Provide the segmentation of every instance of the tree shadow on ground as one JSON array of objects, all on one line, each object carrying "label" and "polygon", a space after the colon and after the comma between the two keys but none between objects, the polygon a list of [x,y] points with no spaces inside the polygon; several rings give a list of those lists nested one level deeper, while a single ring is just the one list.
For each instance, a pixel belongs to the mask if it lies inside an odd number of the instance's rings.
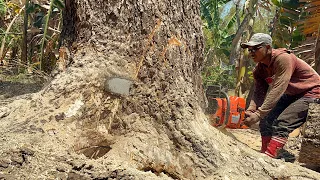
[{"label": "tree shadow on ground", "polygon": [[35,83],[37,82],[31,83],[12,82],[10,81],[1,81],[0,79],[0,100],[3,99],[11,98],[17,96],[19,96],[25,94],[37,92],[41,90],[44,85],[43,83]]}]

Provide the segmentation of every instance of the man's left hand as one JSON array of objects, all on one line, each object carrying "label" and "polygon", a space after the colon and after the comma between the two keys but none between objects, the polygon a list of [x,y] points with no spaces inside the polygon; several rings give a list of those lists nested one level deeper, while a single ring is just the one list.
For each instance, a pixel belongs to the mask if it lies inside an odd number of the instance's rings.
[{"label": "man's left hand", "polygon": [[249,127],[254,124],[261,120],[261,119],[257,112],[253,112],[255,113],[250,113],[243,122],[243,124],[244,124]]}]

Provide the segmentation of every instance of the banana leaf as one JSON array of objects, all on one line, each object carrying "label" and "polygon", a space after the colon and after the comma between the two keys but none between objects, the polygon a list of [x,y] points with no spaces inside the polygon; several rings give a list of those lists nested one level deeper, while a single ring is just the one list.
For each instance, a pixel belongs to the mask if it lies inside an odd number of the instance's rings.
[{"label": "banana leaf", "polygon": [[296,9],[298,8],[303,4],[305,3],[300,3],[299,0],[271,0],[271,2],[275,5],[279,7],[282,7],[288,9]]}]

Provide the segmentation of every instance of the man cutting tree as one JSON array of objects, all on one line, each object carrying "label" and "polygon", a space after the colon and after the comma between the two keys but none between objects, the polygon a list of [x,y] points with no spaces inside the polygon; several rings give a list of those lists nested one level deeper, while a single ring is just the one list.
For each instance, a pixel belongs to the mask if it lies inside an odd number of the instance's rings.
[{"label": "man cutting tree", "polygon": [[289,134],[294,130],[302,125],[306,120],[309,103],[315,102],[319,102],[320,94],[320,77],[312,67],[302,60],[298,58],[291,52],[285,48],[275,49],[272,48],[272,39],[268,34],[260,33],[255,33],[248,42],[240,44],[242,48],[247,48],[254,62],[257,63],[253,73],[255,84],[254,94],[249,106],[246,111],[247,118],[243,122],[248,126],[260,121],[259,127],[262,139],[262,143],[261,152],[266,154],[271,157],[276,158],[278,150],[282,148],[287,141]]}]

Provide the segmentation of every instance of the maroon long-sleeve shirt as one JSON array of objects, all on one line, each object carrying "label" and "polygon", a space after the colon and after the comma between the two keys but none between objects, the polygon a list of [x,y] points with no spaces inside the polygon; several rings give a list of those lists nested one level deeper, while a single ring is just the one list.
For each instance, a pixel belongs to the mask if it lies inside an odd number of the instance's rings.
[{"label": "maroon long-sleeve shirt", "polygon": [[272,55],[271,60],[269,66],[262,63],[258,63],[254,69],[253,74],[255,81],[255,87],[253,99],[250,104],[251,108],[254,107],[254,109],[258,108],[257,112],[262,119],[274,107],[280,98],[283,94],[294,95],[299,95],[307,97],[311,97],[320,98],[320,77],[317,73],[312,67],[302,60],[298,58],[288,50],[283,48],[281,49],[272,49]]}]

